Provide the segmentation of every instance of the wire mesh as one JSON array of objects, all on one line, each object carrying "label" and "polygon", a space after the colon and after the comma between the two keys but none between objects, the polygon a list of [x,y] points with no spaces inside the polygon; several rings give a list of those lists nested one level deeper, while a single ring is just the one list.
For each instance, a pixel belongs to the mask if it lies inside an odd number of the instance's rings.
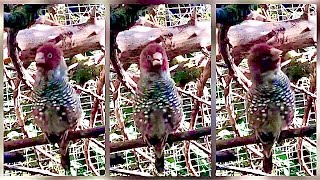
[{"label": "wire mesh", "polygon": [[[298,18],[302,15],[305,8],[306,4],[271,4],[267,5],[268,9],[266,11],[266,15],[270,17],[270,18],[274,20],[281,21],[293,19],[297,19]],[[309,4],[309,14],[312,15],[316,15],[316,5],[314,4]]]},{"label": "wire mesh", "polygon": [[[298,155],[299,151],[298,146],[298,138],[284,140],[284,142],[276,145],[273,149],[273,175],[298,176],[304,176],[308,175],[299,160]],[[229,122],[229,118],[225,106],[224,88],[222,83],[217,79],[216,94],[216,107],[217,111],[216,126],[217,131],[216,134],[217,140],[228,139],[236,137],[236,136]],[[245,91],[234,81],[232,81],[231,90],[231,103],[234,107],[234,111],[236,115],[236,127],[239,131],[241,136],[251,135],[253,133],[249,128],[245,110]],[[262,157],[257,156],[254,152],[244,146],[227,149],[234,152],[236,159],[235,161],[224,163],[218,163],[228,166],[254,169],[257,170],[262,170]],[[294,5],[289,4],[287,5],[268,5],[267,13],[273,20],[283,20],[294,19],[300,17],[305,5],[300,4]],[[312,174],[316,174],[316,136],[312,135],[311,137],[304,137],[301,150],[302,154],[302,158],[305,162],[305,166],[309,169]],[[295,117],[293,120],[292,127],[297,128],[302,127],[302,120],[307,101],[307,96],[303,92],[295,90],[295,103],[296,107],[295,112]],[[316,47],[309,47],[297,52],[302,54],[302,59],[306,59],[310,63],[311,59],[309,54],[316,52]],[[216,170],[216,176],[238,176],[243,175],[243,173],[227,170]],[[310,85],[309,77],[303,77],[295,84],[309,91]],[[313,104],[308,119],[307,125],[316,125],[315,110]],[[228,72],[225,68],[217,67],[217,77],[225,76]],[[259,145],[249,145],[248,147],[256,148],[260,153],[263,148]],[[315,5],[310,5],[310,14],[315,14]],[[244,68],[248,68],[246,60],[245,60],[239,65]]]},{"label": "wire mesh", "polygon": [[[6,70],[4,77],[4,141],[22,139],[26,137],[35,137],[42,134],[40,129],[34,124],[31,112],[32,103],[28,97],[30,92],[22,82],[18,88],[20,92],[18,93],[14,91],[14,87],[12,81],[16,79],[17,75],[11,63],[4,66]],[[71,164],[71,174],[81,176],[105,175],[105,140],[103,135],[97,138],[83,139],[71,143],[69,149]],[[59,148],[55,145],[47,144],[49,145],[43,145],[15,150],[23,154],[27,161],[11,164],[13,165],[50,171],[55,173],[64,175],[65,172],[60,164]],[[97,12],[95,14],[97,18],[104,18],[104,5],[92,4],[82,5],[69,5],[59,4],[54,6],[57,10],[54,15],[46,9],[42,10],[41,13],[47,16],[55,16],[55,21],[65,25],[83,23],[88,19],[89,12],[95,7]],[[91,112],[95,98],[88,92],[80,91],[80,99],[85,116],[80,124],[82,129],[86,129],[90,128],[89,123]],[[95,121],[93,127],[101,126],[105,125],[104,121],[105,107],[104,102],[101,102],[97,112],[97,116]],[[100,50],[87,52],[82,55],[84,60],[90,62],[96,62],[97,58],[103,56],[104,53]],[[93,92],[96,92],[98,77],[93,77],[82,85],[82,87]],[[26,172],[11,170],[4,170],[4,176],[29,176],[34,174]],[[25,123],[24,127],[19,121],[15,109],[14,98],[17,94],[17,101],[22,119]],[[27,70],[31,74],[35,74],[35,65],[33,62]],[[76,77],[68,75],[71,83],[75,85]],[[72,59],[65,58],[67,64],[70,65]],[[105,91],[100,95],[104,98]]]},{"label": "wire mesh", "polygon": [[56,21],[63,25],[71,25],[78,24],[86,22],[89,18],[89,15],[93,13],[94,10],[95,19],[103,19],[105,18],[104,13],[105,15],[105,6],[100,4],[57,4],[55,5],[50,7],[42,10],[39,14],[44,15],[48,18]]},{"label": "wire mesh", "polygon": [[[110,74],[111,92],[113,92],[110,97],[110,142],[117,142],[125,140],[125,136],[121,131],[120,124],[117,119],[116,114],[118,108],[119,113],[124,122],[124,131],[129,140],[136,139],[141,136],[134,123],[132,116],[132,104],[133,98],[126,88],[122,86],[120,88],[120,96],[116,95],[116,74],[111,72]],[[148,173],[149,174],[154,175],[156,171],[152,161],[154,158],[154,150],[150,147],[144,147],[111,153],[111,168],[128,170],[134,172]],[[168,5],[160,5],[155,9],[154,22],[157,24],[164,26],[175,26],[185,24],[190,18],[192,8],[196,7],[198,18],[204,20],[211,20],[210,16],[211,12],[210,5],[205,5],[199,4],[195,5],[187,4],[181,5],[170,4]],[[194,168],[195,173],[201,176],[211,176],[211,136],[205,136],[195,141],[190,144],[190,167]],[[185,142],[174,142],[170,148],[167,144],[164,152],[165,156],[165,176],[191,176],[193,175],[188,168],[188,164],[185,159]],[[211,127],[211,107],[203,104],[200,108],[200,112],[197,117],[195,125],[196,129],[203,127]],[[189,95],[182,94],[183,104],[182,102],[183,108],[186,118],[180,127],[182,132],[183,131],[189,130],[190,115],[193,108],[194,108],[193,100]],[[203,99],[210,102],[211,100],[211,79],[208,79],[204,91]],[[183,89],[195,95],[197,91],[197,81],[190,81]],[[133,74],[138,75],[138,69],[136,64],[132,64],[129,68]],[[199,61],[200,57],[204,57],[202,53],[193,53],[194,61]],[[124,176],[121,173],[111,172],[110,176]],[[115,96],[119,96],[117,101],[112,101]],[[199,146],[206,149],[208,153],[200,149]],[[193,59],[185,55],[183,56],[187,59]]]}]

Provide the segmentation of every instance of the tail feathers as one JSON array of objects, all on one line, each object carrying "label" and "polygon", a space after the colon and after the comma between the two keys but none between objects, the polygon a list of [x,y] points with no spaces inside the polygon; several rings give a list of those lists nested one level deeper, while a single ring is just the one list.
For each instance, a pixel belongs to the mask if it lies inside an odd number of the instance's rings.
[{"label": "tail feathers", "polygon": [[166,141],[168,136],[166,133],[166,136],[160,137],[152,137],[150,138],[146,137],[146,138],[148,145],[150,145],[154,147],[155,157],[155,165],[156,169],[159,173],[163,173],[164,169],[164,156],[163,152],[166,144]]},{"label": "tail feathers", "polygon": [[51,143],[53,144],[57,143],[59,146],[59,148],[61,156],[61,164],[64,169],[65,169],[66,173],[70,171],[70,163],[69,150],[68,145],[69,147],[69,142],[66,138],[68,134],[68,131],[66,131],[65,134],[64,134],[61,136],[53,134],[45,134],[46,139]]},{"label": "tail feathers", "polygon": [[159,144],[158,142],[154,147],[155,153],[155,166],[157,170],[159,173],[163,173],[164,169],[164,155],[163,150],[164,152],[164,148],[165,142],[164,144],[161,140]]},{"label": "tail feathers", "polygon": [[160,158],[156,157],[155,162],[155,166],[156,168],[159,173],[163,173],[164,169],[164,156],[163,154]]},{"label": "tail feathers", "polygon": [[264,172],[271,174],[273,168],[272,159],[272,151],[273,143],[269,143],[271,144],[263,144],[263,152],[264,156],[263,163],[263,168]]}]

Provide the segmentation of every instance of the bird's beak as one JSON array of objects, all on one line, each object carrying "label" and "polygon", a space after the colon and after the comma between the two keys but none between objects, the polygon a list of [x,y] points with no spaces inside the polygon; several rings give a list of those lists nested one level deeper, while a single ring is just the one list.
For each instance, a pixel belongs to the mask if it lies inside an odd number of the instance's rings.
[{"label": "bird's beak", "polygon": [[153,59],[152,64],[153,66],[160,65],[160,67],[163,63],[163,57],[161,53],[157,52],[153,54]]},{"label": "bird's beak", "polygon": [[40,63],[45,63],[44,53],[40,52],[39,51],[36,55],[35,60],[37,64],[39,63],[42,64]]}]

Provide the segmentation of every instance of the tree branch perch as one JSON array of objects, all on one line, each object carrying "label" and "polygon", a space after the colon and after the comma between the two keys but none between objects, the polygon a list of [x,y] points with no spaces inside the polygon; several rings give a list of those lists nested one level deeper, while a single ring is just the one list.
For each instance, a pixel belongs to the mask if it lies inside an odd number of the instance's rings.
[{"label": "tree branch perch", "polygon": [[[45,139],[44,135],[41,135],[36,137],[23,139],[18,140],[8,141],[4,142],[4,151],[9,151],[23,148],[35,146],[40,145],[49,144],[49,142]],[[104,126],[101,126],[97,127],[83,130],[79,130],[71,132],[69,132],[68,137],[67,139],[71,140],[75,140],[83,138],[95,138],[105,133],[105,128]]]},{"label": "tree branch perch", "polygon": [[[196,130],[192,130],[183,132],[179,132],[172,134],[169,135],[167,141],[169,144],[174,142],[188,140],[196,140],[203,136],[210,135],[211,135],[211,127],[205,127]],[[122,142],[118,142],[110,143],[110,153],[119,151],[131,149],[135,148],[146,147],[147,145],[142,138],[137,139]]]}]

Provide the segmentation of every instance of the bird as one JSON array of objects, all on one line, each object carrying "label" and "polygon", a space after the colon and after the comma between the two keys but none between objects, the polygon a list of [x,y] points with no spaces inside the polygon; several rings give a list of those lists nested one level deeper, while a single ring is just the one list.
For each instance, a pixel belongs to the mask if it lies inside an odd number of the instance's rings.
[{"label": "bird", "polygon": [[63,56],[63,52],[59,47],[52,43],[46,43],[37,49],[35,58],[36,66],[36,77],[32,95],[31,96],[34,102],[32,113],[34,117],[36,125],[41,129],[49,143],[58,144],[61,156],[61,164],[66,173],[70,171],[69,144],[69,140],[67,139],[68,133],[75,130],[83,116],[83,112],[79,96],[73,88],[68,79],[67,66]]},{"label": "bird", "polygon": [[217,5],[216,12],[216,22],[222,25],[232,26],[235,25],[242,23],[243,21],[247,19],[248,15],[252,12],[252,9],[257,9],[256,5],[250,4],[230,4],[226,5]]},{"label": "bird", "polygon": [[282,51],[272,46],[265,43],[261,43],[253,46],[249,51],[248,62],[252,84],[247,94],[247,117],[251,128],[254,132],[257,139],[259,139],[262,144],[264,157],[262,167],[265,172],[270,174],[272,171],[272,147],[277,141],[279,144],[279,136],[281,131],[289,128],[294,117],[295,102],[294,93],[290,85],[290,80],[280,68],[281,56]]},{"label": "bird", "polygon": [[137,85],[138,86],[133,107],[133,118],[138,129],[142,135],[144,140],[148,145],[154,147],[155,155],[155,168],[160,173],[164,173],[164,154],[163,152],[167,141],[168,135],[174,132],[179,128],[180,124],[184,117],[182,106],[182,100],[173,81],[170,76],[168,58],[165,49],[159,44],[155,43],[151,43],[144,48],[141,53],[139,62],[140,72],[140,78]]}]

